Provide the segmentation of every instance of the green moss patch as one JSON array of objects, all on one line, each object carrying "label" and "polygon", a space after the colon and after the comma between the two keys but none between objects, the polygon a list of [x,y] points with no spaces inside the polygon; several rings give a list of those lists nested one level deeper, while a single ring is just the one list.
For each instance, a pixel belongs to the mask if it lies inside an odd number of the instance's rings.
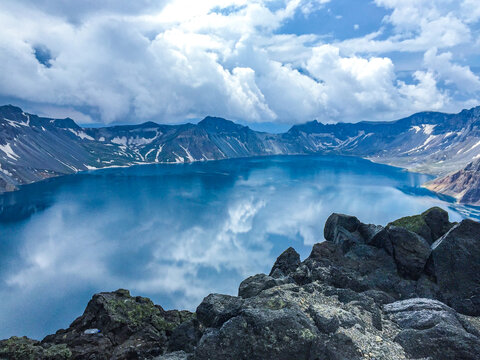
[{"label": "green moss patch", "polygon": [[417,215],[404,217],[396,220],[388,224],[389,225],[400,227],[404,228],[408,230],[416,233],[419,234],[426,228],[428,228],[428,224],[427,226],[422,213],[422,215]]},{"label": "green moss patch", "polygon": [[57,345],[53,345],[47,348],[41,346],[40,342],[24,337],[12,337],[8,339],[0,342],[0,359],[19,360],[34,360],[43,359],[60,360],[69,359],[72,357],[72,353],[68,347],[64,344]]}]

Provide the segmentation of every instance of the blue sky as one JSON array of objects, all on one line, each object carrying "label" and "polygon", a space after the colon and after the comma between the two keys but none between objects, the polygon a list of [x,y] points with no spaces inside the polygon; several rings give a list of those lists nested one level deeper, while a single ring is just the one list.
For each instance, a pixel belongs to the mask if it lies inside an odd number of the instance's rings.
[{"label": "blue sky", "polygon": [[3,70],[0,74],[0,102],[16,104],[31,112],[54,117],[71,117],[80,123],[137,123],[151,120],[161,123],[195,121],[207,115],[222,116],[260,129],[281,130],[293,124],[317,119],[326,122],[373,120],[392,120],[422,110],[454,112],[480,104],[480,3],[476,0],[209,0],[202,1],[180,0],[115,0],[70,2],[53,0],[4,0],[0,5],[0,59]]}]

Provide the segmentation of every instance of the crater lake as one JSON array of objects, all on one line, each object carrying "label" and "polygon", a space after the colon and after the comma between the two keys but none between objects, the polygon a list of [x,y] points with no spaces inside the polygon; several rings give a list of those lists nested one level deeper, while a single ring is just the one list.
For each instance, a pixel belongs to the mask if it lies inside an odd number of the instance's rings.
[{"label": "crater lake", "polygon": [[22,187],[19,191],[2,194],[0,198],[0,271],[0,338],[24,335],[39,339],[59,328],[66,328],[75,317],[80,316],[93,293],[127,288],[135,295],[147,296],[165,308],[182,308],[194,310],[204,296],[214,292],[236,295],[239,283],[247,276],[262,272],[268,272],[276,257],[289,246],[294,247],[304,259],[310,252],[313,244],[324,240],[323,229],[327,217],[333,212],[355,215],[363,222],[383,225],[400,217],[422,212],[433,206],[440,206],[448,211],[453,222],[468,217],[478,218],[478,209],[460,206],[421,187],[431,177],[353,157],[331,156],[279,156],[167,165],[147,165],[91,171],[47,180]]}]

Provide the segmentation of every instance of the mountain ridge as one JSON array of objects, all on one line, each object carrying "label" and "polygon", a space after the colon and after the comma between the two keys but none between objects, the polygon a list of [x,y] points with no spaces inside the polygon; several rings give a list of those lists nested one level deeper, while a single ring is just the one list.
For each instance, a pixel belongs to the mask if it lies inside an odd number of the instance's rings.
[{"label": "mountain ridge", "polygon": [[256,131],[248,127],[220,117],[208,116],[196,124],[189,123],[174,125],[159,124],[151,121],[134,125],[120,125],[96,128],[82,127],[69,118],[53,119],[26,113],[20,108],[12,105],[0,106],[0,191],[16,190],[19,186],[55,176],[108,167],[152,163],[182,163],[243,157],[258,156],[304,154],[332,154],[358,156],[377,162],[405,168],[409,170],[443,176],[462,168],[480,155],[480,106],[453,114],[437,112],[422,112],[393,121],[324,124],[316,120],[293,126],[286,132],[277,134]]}]

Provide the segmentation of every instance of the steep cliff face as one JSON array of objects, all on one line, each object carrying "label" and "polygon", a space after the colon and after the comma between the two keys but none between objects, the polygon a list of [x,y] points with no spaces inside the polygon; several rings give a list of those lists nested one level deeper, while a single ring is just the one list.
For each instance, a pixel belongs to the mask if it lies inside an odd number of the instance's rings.
[{"label": "steep cliff face", "polygon": [[394,165],[417,171],[440,175],[459,169],[480,156],[480,107],[454,114],[424,112],[394,122],[362,122],[354,124],[342,123],[327,125],[315,121],[301,125],[294,126],[285,134],[271,134],[254,131],[248,127],[220,118],[208,117],[196,124],[162,125],[151,122],[137,125],[96,128],[81,128],[72,119],[48,119],[29,114],[14,106],[2,106],[0,110],[0,191],[10,191],[19,186],[54,176],[92,169],[148,163],[181,163],[242,157],[287,154],[337,154],[361,156],[375,161]]},{"label": "steep cliff face", "polygon": [[14,337],[0,342],[0,359],[119,359],[260,360],[393,359],[477,360],[480,349],[480,223],[469,220],[451,224],[446,212],[436,207],[418,215],[400,219],[385,226],[361,223],[356,217],[332,213],[325,225],[325,242],[314,245],[310,256],[302,262],[296,250],[290,248],[280,255],[268,275],[258,274],[245,279],[239,286],[238,296],[209,294],[193,313],[173,310],[167,311],[143,297],[134,297],[126,290],[94,295],[83,314],[68,327],[40,341]]},{"label": "steep cliff face", "polygon": [[453,173],[430,182],[425,185],[428,189],[454,197],[461,203],[470,204],[480,206],[480,158],[472,162],[462,169]]}]

